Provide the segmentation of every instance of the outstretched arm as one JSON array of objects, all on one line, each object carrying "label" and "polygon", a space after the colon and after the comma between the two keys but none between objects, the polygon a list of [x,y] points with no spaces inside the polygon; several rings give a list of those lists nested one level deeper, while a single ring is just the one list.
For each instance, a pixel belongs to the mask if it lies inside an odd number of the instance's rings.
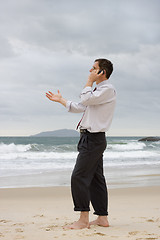
[{"label": "outstretched arm", "polygon": [[59,90],[58,89],[58,93],[56,94],[51,93],[53,92],[48,91],[48,93],[46,93],[46,96],[49,100],[60,103],[65,107],[66,107],[67,100],[64,99],[61,94]]}]

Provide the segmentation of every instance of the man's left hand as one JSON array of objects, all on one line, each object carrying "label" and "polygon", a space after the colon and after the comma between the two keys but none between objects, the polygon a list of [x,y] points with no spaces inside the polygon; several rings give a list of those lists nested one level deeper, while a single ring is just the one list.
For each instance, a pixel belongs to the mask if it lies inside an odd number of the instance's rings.
[{"label": "man's left hand", "polygon": [[85,87],[90,86],[92,87],[93,83],[97,81],[99,79],[100,79],[103,74],[103,72],[102,72],[98,74],[99,70],[93,70],[90,74],[88,78],[88,79],[87,83]]}]

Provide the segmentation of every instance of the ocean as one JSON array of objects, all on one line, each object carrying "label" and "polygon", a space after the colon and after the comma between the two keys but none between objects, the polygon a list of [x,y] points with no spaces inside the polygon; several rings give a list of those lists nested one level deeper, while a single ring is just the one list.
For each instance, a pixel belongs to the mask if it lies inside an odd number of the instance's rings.
[{"label": "ocean", "polygon": [[[0,137],[0,188],[10,188],[33,187],[67,186],[70,186],[70,176],[76,160],[77,154],[77,144],[80,138],[74,137]],[[160,185],[160,142],[139,142],[140,137],[107,137],[107,148],[104,154],[104,172],[108,186],[108,188],[120,188],[129,187],[152,186]]]}]

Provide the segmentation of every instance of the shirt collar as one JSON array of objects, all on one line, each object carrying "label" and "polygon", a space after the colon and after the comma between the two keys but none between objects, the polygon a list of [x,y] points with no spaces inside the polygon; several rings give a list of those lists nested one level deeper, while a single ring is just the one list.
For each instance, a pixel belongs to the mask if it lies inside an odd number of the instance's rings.
[{"label": "shirt collar", "polygon": [[107,80],[105,80],[96,85],[97,88],[104,85],[108,84],[109,81]]}]

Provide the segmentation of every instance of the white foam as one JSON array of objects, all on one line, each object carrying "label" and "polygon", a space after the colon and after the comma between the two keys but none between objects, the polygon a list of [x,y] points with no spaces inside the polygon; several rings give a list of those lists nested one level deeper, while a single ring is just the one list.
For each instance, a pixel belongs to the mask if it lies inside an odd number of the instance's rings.
[{"label": "white foam", "polygon": [[[47,159],[68,160],[66,159],[72,160],[76,159],[77,155],[77,151],[67,152],[69,151],[63,152],[58,152],[50,151],[52,152],[42,151],[44,152],[36,151],[29,151],[32,147],[30,144],[26,145],[20,145],[8,144],[10,145],[1,144],[0,147],[0,159],[3,160],[13,160],[20,159],[25,161],[26,160],[35,160],[42,159],[49,160]],[[138,159],[154,157],[160,157],[160,153],[155,151],[134,150],[118,150],[116,151],[110,148],[111,149],[107,149],[104,153],[104,157],[107,159],[118,159],[125,158],[123,159],[129,158]]]},{"label": "white foam", "polygon": [[75,159],[77,157],[77,153],[75,152],[21,152],[11,152],[3,154],[0,155],[0,159],[8,160],[25,159],[33,160],[40,159],[57,159]]},{"label": "white foam", "polygon": [[141,159],[155,157],[160,157],[160,153],[149,151],[125,151],[119,152],[121,151],[117,152],[105,151],[104,156],[105,158],[114,159],[121,159],[126,158]]},{"label": "white foam", "polygon": [[115,150],[121,150],[125,151],[124,150],[128,151],[133,150],[140,150],[146,147],[145,143],[139,142],[128,142],[130,143],[122,144],[109,144],[109,148]]},{"label": "white foam", "polygon": [[[1,175],[5,176],[5,174],[15,174],[15,173],[19,175],[32,173],[32,171],[37,172],[41,171],[43,172],[53,170],[73,169],[77,156],[77,152],[71,144],[71,146],[67,145],[67,152],[66,149],[66,145],[60,145],[61,147],[55,145],[49,147],[44,145],[38,144],[29,144],[25,145],[12,143],[7,145],[8,144],[0,143],[0,167]],[[109,146],[104,153],[104,166],[116,167],[117,166],[123,167],[130,166],[156,165],[160,168],[160,161],[159,163],[160,153],[158,150],[147,149],[145,143],[130,142],[125,144],[109,144]]]},{"label": "white foam", "polygon": [[0,146],[0,153],[4,154],[9,153],[16,153],[29,151],[31,149],[31,145],[30,144],[24,145],[20,145],[22,144],[15,145],[14,143],[8,144],[1,143]]}]

